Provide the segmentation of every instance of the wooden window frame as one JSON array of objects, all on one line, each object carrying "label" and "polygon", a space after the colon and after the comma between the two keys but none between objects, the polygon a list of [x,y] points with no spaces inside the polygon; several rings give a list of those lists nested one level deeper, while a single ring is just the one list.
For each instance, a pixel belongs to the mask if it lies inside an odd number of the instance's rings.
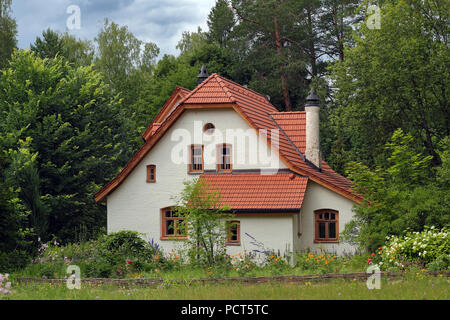
[{"label": "wooden window frame", "polygon": [[[315,234],[314,243],[338,243],[339,241],[339,213],[337,210],[329,209],[322,209],[314,211],[314,220]],[[334,238],[329,238],[329,223],[331,222],[335,222],[336,226],[336,237]],[[319,222],[324,222],[325,224],[325,234],[326,238],[319,238]],[[335,214],[335,219],[333,220],[329,219],[327,220],[324,218],[320,219],[318,215],[328,213],[326,212]]]},{"label": "wooden window frame", "polygon": [[[187,227],[186,229],[186,233],[185,235],[181,234],[178,233],[179,229],[176,228],[177,224],[176,222],[181,220],[182,221],[186,221],[185,217],[166,217],[165,214],[168,211],[173,211],[174,207],[167,207],[161,209],[161,233],[160,240],[184,240],[188,238],[187,233]],[[174,235],[170,235],[166,234],[166,221],[167,221],[170,220],[175,221],[174,226]]]},{"label": "wooden window frame", "polygon": [[[188,172],[193,174],[202,173],[204,172],[204,147],[203,145],[193,144],[189,146],[190,153],[189,151],[189,155],[190,155],[189,161]],[[196,148],[198,148],[201,147],[201,151],[202,169],[200,170],[194,170],[193,165],[193,150]]]},{"label": "wooden window frame", "polygon": [[[216,149],[217,151],[217,172],[232,172],[233,168],[233,159],[232,146],[231,144],[223,143],[222,144],[218,144]],[[223,163],[221,162],[224,160],[223,149],[224,147],[229,148],[230,152],[229,156],[230,160],[230,167],[231,168],[227,169],[222,168]]]},{"label": "wooden window frame", "polygon": [[[155,183],[156,181],[156,165],[147,165],[147,180],[145,180],[149,183]],[[153,179],[150,177],[152,176],[151,171],[153,168]]]},{"label": "wooden window frame", "polygon": [[[235,220],[233,221],[228,221],[226,231],[227,229],[227,238],[226,245],[235,246],[239,246],[241,245],[240,226],[240,221]],[[231,226],[234,224],[236,224],[237,230],[237,240],[232,240],[231,237]]]}]

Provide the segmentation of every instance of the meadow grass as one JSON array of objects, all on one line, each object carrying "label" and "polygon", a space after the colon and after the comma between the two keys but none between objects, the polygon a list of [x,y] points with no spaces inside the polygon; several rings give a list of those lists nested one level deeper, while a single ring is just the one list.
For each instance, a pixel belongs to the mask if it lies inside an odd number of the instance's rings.
[{"label": "meadow grass", "polygon": [[236,300],[386,300],[449,300],[449,281],[445,276],[409,275],[404,277],[391,279],[383,277],[381,283],[381,289],[368,289],[364,280],[346,280],[338,279],[322,282],[290,283],[275,282],[256,284],[234,283],[208,284],[202,285],[198,284],[190,285],[165,283],[157,287],[144,287],[127,288],[109,284],[105,285],[83,284],[80,290],[68,290],[64,284],[20,284],[13,280],[12,293],[8,295],[0,295],[0,299],[21,300]]}]

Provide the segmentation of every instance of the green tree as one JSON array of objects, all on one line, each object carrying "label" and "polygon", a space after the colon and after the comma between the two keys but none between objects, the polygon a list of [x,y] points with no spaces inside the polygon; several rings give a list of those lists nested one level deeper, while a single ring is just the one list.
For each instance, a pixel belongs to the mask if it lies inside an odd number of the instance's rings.
[{"label": "green tree", "polygon": [[58,32],[48,29],[42,32],[42,37],[37,37],[34,43],[30,45],[30,49],[36,53],[40,58],[54,58],[57,56],[62,57],[76,66],[87,66],[93,63],[94,49],[92,43],[89,41],[78,40],[73,36],[67,33],[62,34]]},{"label": "green tree", "polygon": [[448,45],[448,24],[449,2],[444,0],[431,1],[405,0],[385,1],[381,8],[381,29],[369,29],[364,23],[354,39],[355,47],[345,49],[345,60],[337,63],[331,68],[334,86],[337,88],[335,96],[335,110],[330,126],[335,130],[336,152],[330,156],[330,163],[343,167],[341,160],[362,161],[370,166],[386,163],[387,158],[383,147],[398,127],[412,135],[416,142],[417,152],[425,152],[433,157],[432,165],[439,165],[441,160],[437,152],[437,143],[450,133],[449,125],[450,121],[448,94],[450,86],[450,51]]},{"label": "green tree", "polygon": [[53,58],[59,55],[61,56],[63,52],[63,42],[58,33],[49,28],[42,32],[42,38],[37,36],[34,43],[30,45],[30,49],[36,53],[36,55],[43,59],[46,58]]},{"label": "green tree", "polygon": [[[123,113],[120,102],[111,92],[101,76],[90,67],[74,67],[62,58],[42,59],[30,51],[18,51],[13,55],[8,67],[0,76],[0,132],[17,132],[16,137],[23,140],[30,136],[30,154],[37,154],[34,164],[35,168],[20,169],[24,166],[16,160],[15,180],[21,189],[20,198],[32,213],[31,220],[37,229],[48,226],[46,240],[52,233],[64,241],[74,240],[76,228],[84,224],[93,232],[105,226],[105,208],[95,203],[93,196],[96,191],[113,177],[129,158],[128,133],[130,125]],[[10,148],[17,150],[20,146],[11,144]],[[48,216],[46,223],[41,219]]]},{"label": "green tree", "polygon": [[216,189],[206,182],[202,180],[195,180],[191,182],[185,182],[185,188],[177,200],[178,205],[176,208],[176,213],[185,218],[185,231],[188,235],[186,242],[189,258],[192,263],[201,265],[212,266],[224,261],[226,250],[225,244],[227,237],[226,221],[233,217],[225,212],[229,207],[221,205],[220,194]]},{"label": "green tree", "polygon": [[149,108],[149,101],[146,100],[144,90],[148,83],[152,81],[153,69],[160,49],[152,42],[144,43],[138,39],[130,32],[126,26],[121,27],[117,24],[106,19],[103,27],[95,39],[98,49],[94,64],[96,69],[102,73],[106,81],[111,87],[115,93],[120,95],[123,100],[123,104],[128,116],[134,125],[132,129],[134,138],[134,148],[137,148],[141,142],[140,137],[144,127],[148,126],[151,120],[147,118],[140,112],[146,108]]},{"label": "green tree", "polygon": [[13,51],[17,45],[16,34],[17,36],[17,25],[15,20],[11,16],[11,0],[0,0],[0,57],[0,69],[4,68],[10,58]]},{"label": "green tree", "polygon": [[212,42],[216,42],[226,49],[233,28],[236,23],[235,17],[232,9],[228,0],[217,0],[215,6],[211,10],[208,16],[207,24],[209,29],[208,33],[208,37]]},{"label": "green tree", "polygon": [[450,199],[450,190],[448,174],[449,158],[449,138],[444,139],[440,144],[442,149],[440,153],[443,160],[443,165],[438,171],[436,176],[429,176],[429,166],[433,156],[417,153],[414,138],[409,134],[404,134],[402,130],[398,129],[394,133],[391,139],[385,147],[388,158],[387,168],[377,167],[372,170],[365,165],[354,162],[349,164],[349,176],[356,184],[355,188],[364,198],[363,203],[355,207],[355,219],[346,226],[345,233],[347,239],[358,244],[362,247],[373,250],[384,244],[387,235],[400,235],[409,229],[413,231],[422,231],[427,226],[434,226],[439,228],[450,225],[450,213],[448,207]]}]

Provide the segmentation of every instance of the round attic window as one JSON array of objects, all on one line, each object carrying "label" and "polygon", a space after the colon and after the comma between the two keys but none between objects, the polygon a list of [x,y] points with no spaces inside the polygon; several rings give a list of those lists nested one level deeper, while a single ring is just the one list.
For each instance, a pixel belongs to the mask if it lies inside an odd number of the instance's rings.
[{"label": "round attic window", "polygon": [[204,133],[209,134],[209,135],[213,134],[215,130],[215,126],[211,123],[207,123],[207,125],[206,123],[203,129]]}]

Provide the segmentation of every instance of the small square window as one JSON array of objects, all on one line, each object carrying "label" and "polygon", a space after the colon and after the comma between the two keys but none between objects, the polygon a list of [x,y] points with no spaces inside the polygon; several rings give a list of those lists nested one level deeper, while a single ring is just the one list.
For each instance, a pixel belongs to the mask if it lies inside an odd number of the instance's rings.
[{"label": "small square window", "polygon": [[226,224],[228,224],[227,229],[228,234],[227,237],[227,244],[230,245],[240,245],[240,222],[238,221],[231,221]]},{"label": "small square window", "polygon": [[151,183],[156,182],[156,166],[154,165],[148,165],[147,168],[147,182]]}]

